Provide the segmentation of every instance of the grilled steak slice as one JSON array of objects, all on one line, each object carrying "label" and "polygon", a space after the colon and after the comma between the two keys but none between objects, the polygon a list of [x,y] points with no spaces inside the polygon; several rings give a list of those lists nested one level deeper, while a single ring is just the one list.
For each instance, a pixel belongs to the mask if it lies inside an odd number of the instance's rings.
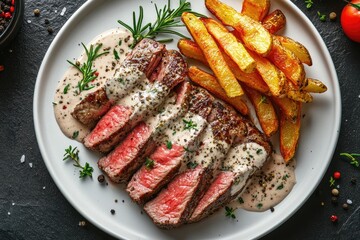
[{"label": "grilled steak slice", "polygon": [[[189,112],[184,115],[184,117],[179,119],[172,124],[163,132],[164,136],[160,142],[168,142],[172,143],[170,147],[164,144],[157,148],[149,158],[154,163],[152,168],[150,169],[145,165],[138,170],[134,175],[127,186],[127,190],[131,198],[137,203],[142,204],[152,197],[166,184],[174,177],[180,168],[186,156],[186,149],[195,141],[207,124],[206,119],[210,112],[211,111],[213,98],[204,90],[193,86],[190,96]],[[202,109],[198,107],[202,105]]]},{"label": "grilled steak slice", "polygon": [[167,187],[162,190],[156,198],[145,204],[144,209],[154,222],[157,225],[162,228],[173,228],[185,223],[185,222],[191,214],[192,210],[196,205],[201,195],[197,192],[203,192],[203,190],[209,183],[209,174],[206,173],[206,169],[199,166],[194,169],[189,169],[177,176],[169,183]]},{"label": "grilled steak slice", "polygon": [[[106,153],[110,151],[114,146],[118,144],[123,137],[134,127],[140,122],[152,115],[153,115],[157,108],[166,98],[170,92],[176,85],[184,80],[187,70],[186,64],[180,54],[175,51],[169,51],[164,54],[162,61],[159,67],[160,68],[159,72],[169,73],[173,78],[169,80],[167,75],[160,74],[159,76],[153,84],[149,84],[142,86],[145,88],[134,92],[134,93],[120,100],[118,106],[123,106],[131,109],[131,114],[127,121],[115,128],[107,129],[109,128],[102,128],[98,129],[96,125],[95,129],[84,139],[85,146],[91,149]],[[100,141],[90,141],[93,139],[96,139]],[[94,135],[103,137],[92,137]],[[177,72],[174,76],[173,72]]]},{"label": "grilled steak slice", "polygon": [[186,109],[187,101],[191,88],[190,82],[184,82],[176,89],[176,93],[172,94],[160,109],[162,111],[156,115],[151,117],[134,128],[130,134],[109,154],[99,160],[98,165],[109,177],[112,181],[117,183],[122,182],[126,182],[140,166],[144,163],[145,159],[144,157],[149,155],[155,147],[155,143],[154,139],[156,136],[158,131],[166,127],[169,123],[182,114],[183,110]]},{"label": "grilled steak slice", "polygon": [[[139,43],[138,43],[132,51],[121,64],[118,70],[115,74],[114,78],[107,80],[105,86],[96,91],[89,94],[76,106],[71,114],[76,119],[87,126],[93,127],[100,118],[110,109],[111,105],[119,99],[124,97],[139,81],[143,81],[144,76],[150,77],[152,73],[161,60],[162,55],[165,50],[165,46],[151,39],[144,39]],[[115,96],[112,95],[116,92]]]},{"label": "grilled steak slice", "polygon": [[196,222],[207,216],[228,203],[242,192],[247,182],[257,169],[261,168],[261,167],[271,154],[272,149],[267,138],[261,133],[247,120],[239,116],[238,119],[240,128],[235,129],[236,137],[236,142],[231,148],[221,166],[222,171],[217,176],[198,204],[188,222]]}]

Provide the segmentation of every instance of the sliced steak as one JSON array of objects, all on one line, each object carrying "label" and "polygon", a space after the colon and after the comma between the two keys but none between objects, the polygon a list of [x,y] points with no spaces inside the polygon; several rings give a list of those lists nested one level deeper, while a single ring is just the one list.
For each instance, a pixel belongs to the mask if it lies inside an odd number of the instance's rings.
[{"label": "sliced steak", "polygon": [[156,138],[158,131],[168,126],[170,122],[182,115],[184,110],[186,110],[187,102],[191,88],[190,82],[183,82],[177,89],[159,109],[161,113],[159,113],[136,126],[126,138],[109,154],[98,161],[99,168],[103,170],[113,182],[119,183],[120,182],[126,182],[133,174],[145,161],[145,157],[151,154],[155,147],[155,143],[154,138]]},{"label": "sliced steak", "polygon": [[197,192],[203,192],[203,189],[209,184],[209,174],[206,173],[206,169],[199,166],[194,169],[189,169],[178,175],[169,183],[167,187],[162,190],[156,198],[145,204],[144,209],[154,222],[157,225],[162,228],[174,228],[184,223],[191,214],[192,210],[196,205],[201,195]]},{"label": "sliced steak", "polygon": [[127,190],[131,198],[137,203],[142,204],[152,197],[175,176],[185,159],[186,153],[186,149],[195,141],[207,124],[206,119],[210,112],[211,111],[213,98],[204,90],[193,86],[190,96],[189,110],[184,116],[173,123],[163,132],[163,138],[159,140],[160,145],[148,159],[153,162],[153,166],[149,169],[146,165],[142,166],[134,175],[127,186]]},{"label": "sliced steak", "polygon": [[247,182],[257,169],[261,168],[261,167],[271,154],[272,149],[268,139],[247,120],[239,116],[236,118],[238,119],[240,128],[235,129],[235,142],[229,151],[221,166],[220,171],[198,204],[188,222],[195,222],[202,219],[228,203],[239,195],[243,190]]},{"label": "sliced steak", "polygon": [[140,82],[144,80],[144,77],[150,77],[152,73],[161,60],[162,55],[165,50],[165,46],[151,39],[144,39],[139,43],[138,43],[132,51],[121,64],[114,77],[107,80],[105,86],[96,91],[89,94],[76,106],[71,114],[76,119],[87,126],[93,127],[96,123],[110,108],[112,104],[129,93],[129,91],[133,88]]},{"label": "sliced steak", "polygon": [[[172,77],[171,81],[167,75],[159,74],[159,76],[153,84],[145,84],[143,89],[139,89],[119,101],[117,106],[123,106],[131,109],[131,114],[127,121],[123,124],[119,124],[116,128],[102,128],[98,129],[96,125],[95,129],[84,139],[85,146],[91,149],[106,153],[110,151],[114,146],[118,144],[127,133],[140,122],[150,117],[155,114],[157,109],[166,99],[172,88],[184,80],[187,72],[186,64],[180,54],[175,51],[169,51],[164,54],[158,71],[169,73]],[[93,135],[102,137],[93,137]],[[98,140],[100,141],[93,141],[93,139]],[[173,72],[177,72],[174,76]],[[103,117],[107,117],[107,113],[106,115]]]}]

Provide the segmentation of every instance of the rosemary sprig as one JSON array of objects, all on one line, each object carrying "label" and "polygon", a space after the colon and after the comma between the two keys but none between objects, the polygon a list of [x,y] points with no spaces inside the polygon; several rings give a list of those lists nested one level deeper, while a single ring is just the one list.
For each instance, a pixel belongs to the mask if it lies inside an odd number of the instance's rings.
[{"label": "rosemary sprig", "polygon": [[351,153],[340,153],[340,156],[344,156],[348,158],[350,160],[350,164],[356,167],[359,167],[360,166],[359,161],[354,157],[360,157],[360,154],[353,153],[349,154]]},{"label": "rosemary sprig", "polygon": [[[123,21],[119,20],[118,19],[118,23],[129,30],[133,34],[134,41],[131,47],[133,47],[144,38],[150,38],[154,39],[159,34],[166,34],[175,35],[179,36],[183,38],[189,38],[184,35],[178,32],[171,29],[172,28],[185,26],[181,22],[181,17],[182,13],[186,12],[190,12],[198,16],[205,17],[205,16],[195,12],[191,11],[191,4],[185,0],[180,0],[178,8],[174,9],[171,9],[170,0],[168,0],[168,4],[161,9],[155,4],[155,8],[157,17],[156,21],[153,23],[148,23],[143,26],[143,18],[144,14],[142,5],[139,8],[139,15],[137,19],[134,11],[133,14],[133,27],[131,27]],[[158,42],[169,42],[174,39],[169,38],[160,40]]]},{"label": "rosemary sprig", "polygon": [[87,176],[92,177],[93,168],[87,163],[86,161],[85,166],[81,166],[80,161],[79,155],[79,151],[76,146],[74,149],[71,145],[66,149],[65,148],[65,152],[63,160],[68,160],[70,159],[74,161],[75,163],[72,165],[81,169],[79,172],[80,174],[79,178],[84,178]]},{"label": "rosemary sprig", "polygon": [[83,77],[78,83],[77,86],[78,87],[77,94],[80,94],[82,91],[91,89],[95,86],[94,85],[90,85],[90,81],[91,82],[97,78],[96,71],[97,70],[92,68],[93,62],[94,60],[103,55],[109,53],[108,51],[103,52],[99,54],[99,51],[102,46],[102,44],[98,44],[94,49],[94,45],[90,45],[90,49],[86,49],[88,48],[82,43],[81,43],[85,50],[86,56],[87,56],[87,60],[82,65],[76,64],[68,60],[66,61],[70,64],[76,68],[82,73]]}]

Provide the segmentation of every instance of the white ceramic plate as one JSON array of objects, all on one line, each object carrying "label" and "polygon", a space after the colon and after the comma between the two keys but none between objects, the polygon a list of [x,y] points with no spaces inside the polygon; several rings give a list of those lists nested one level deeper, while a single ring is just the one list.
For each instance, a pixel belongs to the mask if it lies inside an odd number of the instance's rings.
[{"label": "white ceramic plate", "polygon": [[[125,191],[117,185],[104,186],[98,183],[96,179],[100,172],[96,167],[97,156],[84,148],[81,144],[67,138],[62,133],[58,127],[53,112],[52,101],[58,81],[69,66],[66,60],[78,57],[83,50],[79,43],[86,43],[105,30],[119,26],[116,20],[120,19],[132,25],[132,11],[137,10],[140,4],[145,8],[145,21],[155,19],[153,2],[157,2],[158,6],[163,6],[167,1],[145,1],[105,0],[101,1],[91,0],[83,5],[69,20],[58,34],[48,50],[40,69],[36,84],[34,98],[34,119],[37,138],[42,155],[50,174],[61,191],[71,204],[87,219],[103,230],[118,238],[140,239],[250,239],[259,237],[274,229],[287,219],[307,200],[322,178],[332,157],[339,133],[341,114],[341,102],[338,81],[333,63],[324,42],[312,24],[296,6],[289,1],[272,1],[272,9],[279,8],[287,15],[287,25],[283,34],[291,37],[304,44],[310,52],[314,63],[312,67],[306,67],[307,75],[325,82],[329,90],[324,94],[315,96],[314,103],[308,104],[304,107],[305,116],[302,122],[301,137],[297,154],[298,165],[296,170],[297,182],[293,190],[285,200],[275,207],[275,212],[252,213],[240,210],[236,212],[237,220],[226,218],[223,210],[199,223],[183,226],[178,229],[170,230],[159,230],[136,204],[132,203]],[[70,144],[79,148],[82,161],[89,161],[95,170],[93,179],[80,180],[78,176],[78,170],[73,167],[71,163],[62,161],[64,150]],[[193,10],[205,14],[209,14],[204,5],[204,1],[192,1]],[[225,2],[240,10],[242,1],[234,0],[226,0]],[[110,215],[110,209],[116,209],[116,215]],[[174,0],[171,6],[177,6],[179,0]],[[172,43],[167,48],[175,48],[177,43]]]}]

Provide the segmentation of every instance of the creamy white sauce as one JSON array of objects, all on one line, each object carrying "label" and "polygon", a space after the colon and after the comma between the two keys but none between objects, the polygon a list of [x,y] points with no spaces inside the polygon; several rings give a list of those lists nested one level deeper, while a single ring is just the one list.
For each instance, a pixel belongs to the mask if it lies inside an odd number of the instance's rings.
[{"label": "creamy white sauce", "polygon": [[[77,104],[88,94],[97,90],[103,86],[107,80],[112,79],[121,62],[125,59],[126,55],[130,50],[129,46],[132,42],[131,34],[126,30],[122,28],[115,28],[107,31],[94,38],[87,46],[88,50],[91,44],[95,46],[101,42],[102,46],[99,52],[108,51],[109,53],[101,56],[94,61],[93,64],[92,69],[96,69],[98,76],[91,84],[95,87],[93,89],[83,91],[79,94],[76,93],[78,82],[82,79],[82,75],[75,67],[70,66],[59,82],[54,99],[54,111],[57,122],[61,130],[67,137],[72,138],[73,134],[78,131],[79,134],[76,140],[81,141],[89,133],[90,129],[79,122],[71,116],[71,113]],[[84,51],[77,60],[70,60],[73,62],[79,61],[81,65],[88,59]],[[68,91],[65,95],[64,88],[70,83]],[[115,59],[114,49],[118,53],[119,59]]]},{"label": "creamy white sauce", "polygon": [[272,158],[264,164],[264,166],[254,174],[243,192],[240,196],[240,202],[238,197],[233,203],[233,207],[240,208],[250,211],[265,211],[273,207],[282,201],[290,192],[296,183],[295,170],[296,163],[295,159],[291,160],[287,165],[281,156],[282,155],[273,154]]}]

